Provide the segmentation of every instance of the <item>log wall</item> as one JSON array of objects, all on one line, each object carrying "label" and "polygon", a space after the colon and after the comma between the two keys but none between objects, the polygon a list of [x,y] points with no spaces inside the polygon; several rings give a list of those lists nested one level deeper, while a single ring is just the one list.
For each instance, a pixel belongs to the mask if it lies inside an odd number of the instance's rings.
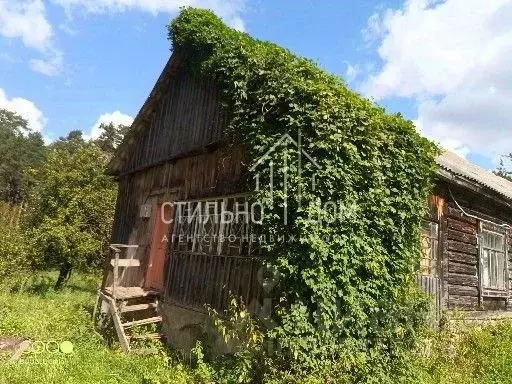
[{"label": "log wall", "polygon": [[[492,297],[487,297],[482,294],[480,286],[480,254],[478,240],[480,219],[489,220],[498,224],[512,224],[512,210],[500,205],[473,192],[450,185],[451,195],[448,189],[449,184],[440,184],[440,193],[447,202],[444,206],[440,229],[440,253],[441,275],[443,288],[442,305],[448,309],[475,310],[479,311],[512,309],[511,301],[506,298]],[[509,292],[512,291],[511,279],[512,275],[511,243],[512,239],[510,229],[507,233],[509,265]],[[478,219],[465,215],[455,202],[454,198],[467,214],[476,215]]]}]

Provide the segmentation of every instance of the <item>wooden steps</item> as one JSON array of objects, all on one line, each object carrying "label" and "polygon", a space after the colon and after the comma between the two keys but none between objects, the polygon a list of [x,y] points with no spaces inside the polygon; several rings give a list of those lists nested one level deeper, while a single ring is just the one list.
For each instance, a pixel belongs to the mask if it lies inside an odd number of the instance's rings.
[{"label": "wooden steps", "polygon": [[157,305],[157,304],[153,302],[153,303],[138,304],[132,305],[121,305],[119,310],[123,313],[130,312],[142,311],[152,309],[156,309]]},{"label": "wooden steps", "polygon": [[[140,260],[132,257],[120,257],[122,253],[127,256],[126,250],[135,250],[139,247],[135,245],[111,244],[110,248],[115,257],[106,261],[103,281],[98,294],[98,300],[93,315],[96,322],[96,309],[105,307],[102,303],[107,303],[108,310],[103,312],[111,317],[121,346],[126,353],[131,352],[145,354],[159,352],[156,348],[134,349],[130,343],[132,341],[138,346],[147,346],[146,343],[136,343],[140,341],[163,340],[163,336],[160,332],[160,326],[162,319],[158,312],[158,301],[160,292],[143,288],[139,286],[121,286],[119,268],[140,267]],[[112,276],[112,285],[107,287],[108,276]],[[135,329],[143,326],[151,326],[146,329]]]},{"label": "wooden steps", "polygon": [[115,299],[125,300],[145,297],[152,296],[157,296],[159,293],[155,291],[143,289],[142,287],[115,287],[114,290],[112,286],[104,287],[104,293],[111,296]]},{"label": "wooden steps", "polygon": [[130,327],[145,325],[157,323],[161,323],[162,321],[162,317],[160,316],[156,316],[154,317],[131,321],[130,322],[122,323],[122,327],[126,329],[127,328],[132,328]]},{"label": "wooden steps", "polygon": [[[106,301],[109,307],[109,311],[119,340],[124,352],[147,353],[151,352],[132,348],[131,342],[153,340],[161,340],[165,339],[164,335],[159,331],[162,318],[158,313],[158,296],[153,294],[140,295],[129,297],[122,295],[114,297],[105,292],[100,289],[99,294],[100,299]],[[148,325],[157,325],[157,332],[153,329],[146,333],[132,334],[130,333],[138,327],[150,326]],[[115,292],[117,292],[123,287],[116,287]],[[128,287],[133,293],[133,287]]]},{"label": "wooden steps", "polygon": [[[118,262],[118,267],[139,267],[140,265],[140,260],[136,259],[120,259],[116,262]],[[115,265],[115,260],[111,260],[110,263],[110,264],[113,268]]]},{"label": "wooden steps", "polygon": [[149,334],[136,335],[126,336],[131,340],[160,340],[165,338],[165,335],[161,333],[147,333]]}]

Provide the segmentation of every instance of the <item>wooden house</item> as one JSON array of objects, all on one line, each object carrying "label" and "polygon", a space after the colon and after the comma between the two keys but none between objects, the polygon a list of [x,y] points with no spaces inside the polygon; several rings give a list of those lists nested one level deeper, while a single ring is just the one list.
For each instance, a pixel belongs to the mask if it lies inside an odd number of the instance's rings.
[{"label": "wooden house", "polygon": [[422,241],[423,255],[420,267],[420,282],[426,290],[435,294],[439,309],[459,309],[467,311],[469,316],[482,317],[493,315],[506,315],[512,308],[510,287],[511,267],[509,252],[512,220],[512,183],[477,166],[448,151],[444,151],[437,159],[438,168],[438,178],[436,187],[430,199],[430,216],[424,221]]},{"label": "wooden house", "polygon": [[[181,56],[174,54],[168,62],[109,166],[109,171],[118,179],[119,187],[112,242],[118,244],[137,245],[128,257],[138,261],[135,268],[116,262],[116,283],[121,287],[140,287],[139,295],[157,294],[166,337],[172,344],[189,348],[202,331],[202,326],[207,320],[204,304],[208,304],[219,310],[225,310],[230,292],[263,306],[264,302],[257,254],[242,242],[248,228],[226,224],[206,224],[194,221],[181,220],[198,207],[202,208],[203,215],[217,215],[208,208],[210,202],[220,202],[229,208],[245,200],[246,186],[242,151],[235,146],[229,146],[225,128],[228,120],[220,101],[220,91],[213,78],[189,73]],[[512,184],[476,166],[449,152],[443,152],[438,159],[438,182],[430,200],[430,214],[423,223],[423,255],[419,268],[419,282],[426,290],[434,295],[438,310],[456,308],[473,311],[505,311],[512,309],[508,249],[510,231],[508,224],[512,224]],[[217,236],[223,233],[233,236],[230,242],[219,241]],[[197,240],[205,235],[213,236],[209,241]],[[177,213],[176,204],[188,202]],[[116,298],[122,301],[131,298],[127,295]],[[110,276],[103,287],[113,284]]]}]

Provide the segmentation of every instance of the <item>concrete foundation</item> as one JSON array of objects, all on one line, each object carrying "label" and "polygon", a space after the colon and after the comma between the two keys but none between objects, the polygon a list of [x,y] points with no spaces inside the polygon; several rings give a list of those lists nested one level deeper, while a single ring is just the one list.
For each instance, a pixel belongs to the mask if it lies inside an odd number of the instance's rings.
[{"label": "concrete foundation", "polygon": [[232,346],[225,343],[222,337],[214,327],[212,320],[207,314],[198,311],[163,302],[160,305],[159,311],[163,319],[162,327],[168,343],[172,346],[182,351],[183,353],[188,354],[195,345],[198,340],[202,342],[203,346],[207,347],[213,356],[229,353],[233,351]]}]

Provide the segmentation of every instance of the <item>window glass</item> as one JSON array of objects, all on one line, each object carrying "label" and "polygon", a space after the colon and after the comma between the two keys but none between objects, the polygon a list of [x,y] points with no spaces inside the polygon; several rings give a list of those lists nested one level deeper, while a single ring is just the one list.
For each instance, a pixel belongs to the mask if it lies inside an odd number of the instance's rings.
[{"label": "window glass", "polygon": [[507,268],[505,246],[505,236],[502,234],[486,230],[482,230],[481,237],[482,246],[481,251],[482,279],[483,287],[486,288],[496,290],[506,290],[507,276]]}]

